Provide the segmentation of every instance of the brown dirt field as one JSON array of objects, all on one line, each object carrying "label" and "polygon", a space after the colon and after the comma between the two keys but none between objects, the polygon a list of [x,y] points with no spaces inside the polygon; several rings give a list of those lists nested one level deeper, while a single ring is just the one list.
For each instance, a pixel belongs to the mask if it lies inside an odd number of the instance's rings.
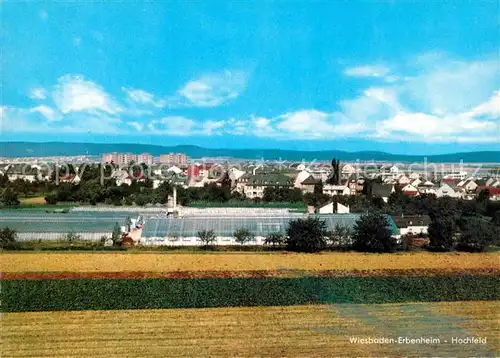
[{"label": "brown dirt field", "polygon": [[296,270],[314,271],[353,270],[389,270],[454,269],[466,271],[472,269],[487,268],[496,269],[500,268],[500,253],[431,253],[427,252],[387,254],[339,253],[304,254],[286,253],[261,254],[257,253],[218,253],[202,254],[162,253],[152,252],[148,253],[70,252],[61,253],[57,252],[5,252],[0,254],[0,272],[6,273],[21,272],[175,272],[189,271],[193,272],[208,271],[273,271]]},{"label": "brown dirt field", "polygon": [[[65,356],[86,357],[240,357],[301,357],[378,356],[493,356],[499,353],[500,323],[498,317],[500,301],[480,302],[470,302],[364,305],[352,304],[276,307],[145,310],[6,313],[2,317],[0,335],[2,341],[0,357],[61,357]],[[398,338],[399,336],[411,338],[428,337],[440,338],[441,344],[358,344],[350,342],[350,337]],[[452,336],[459,337],[471,336],[487,338],[487,345],[452,345],[450,341]]]},{"label": "brown dirt field", "polygon": [[303,277],[378,277],[401,276],[442,276],[465,275],[500,275],[500,269],[476,268],[466,270],[450,269],[406,269],[401,270],[395,269],[367,270],[336,270],[314,271],[287,270],[275,271],[188,271],[166,272],[81,272],[9,272],[0,274],[0,280],[52,280],[93,279],[144,279],[163,278],[167,279],[210,278],[253,278],[276,277],[284,278]]}]

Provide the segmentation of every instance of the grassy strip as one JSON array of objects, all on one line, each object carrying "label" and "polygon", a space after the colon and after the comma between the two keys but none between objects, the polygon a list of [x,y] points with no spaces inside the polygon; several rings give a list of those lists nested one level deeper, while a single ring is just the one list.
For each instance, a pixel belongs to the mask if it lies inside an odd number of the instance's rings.
[{"label": "grassy strip", "polygon": [[499,300],[500,276],[467,276],[403,277],[347,277],[325,278],[231,278],[197,279],[144,279],[140,280],[126,279],[111,280],[105,279],[87,280],[7,280],[2,282],[2,312],[77,310],[135,309],[158,308],[189,308],[251,306],[279,306],[315,303],[378,303],[483,300]]}]

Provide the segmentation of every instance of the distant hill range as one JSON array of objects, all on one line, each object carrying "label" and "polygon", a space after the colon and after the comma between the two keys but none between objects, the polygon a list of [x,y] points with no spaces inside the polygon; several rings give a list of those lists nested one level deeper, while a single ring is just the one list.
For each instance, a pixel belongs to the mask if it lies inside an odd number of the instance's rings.
[{"label": "distant hill range", "polygon": [[421,155],[407,155],[393,154],[377,151],[369,151],[349,152],[336,150],[310,151],[270,149],[220,149],[206,148],[190,145],[166,146],[139,144],[113,144],[54,142],[39,143],[25,142],[0,142],[0,157],[35,157],[58,156],[71,156],[84,155],[99,156],[104,153],[115,152],[149,153],[155,156],[172,152],[184,153],[192,158],[215,157],[225,157],[254,160],[258,159],[273,160],[305,161],[316,160],[323,161],[335,158],[345,161],[363,161],[420,162],[427,158],[428,162],[457,163],[462,160],[469,163],[491,163],[500,162],[500,151],[488,151],[457,153],[425,156]]}]

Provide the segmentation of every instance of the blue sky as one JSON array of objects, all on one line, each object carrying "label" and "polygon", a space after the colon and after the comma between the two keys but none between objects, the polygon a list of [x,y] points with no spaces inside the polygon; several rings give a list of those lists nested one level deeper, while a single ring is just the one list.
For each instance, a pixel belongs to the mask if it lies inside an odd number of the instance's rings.
[{"label": "blue sky", "polygon": [[113,142],[151,143],[164,145],[195,144],[208,147],[369,150],[382,150],[396,153],[423,154],[477,150],[497,150],[500,146],[500,4],[494,1],[411,1],[225,2],[190,3],[158,1],[129,3],[96,1],[50,2],[26,2],[3,0],[1,4],[2,67],[1,140]]}]

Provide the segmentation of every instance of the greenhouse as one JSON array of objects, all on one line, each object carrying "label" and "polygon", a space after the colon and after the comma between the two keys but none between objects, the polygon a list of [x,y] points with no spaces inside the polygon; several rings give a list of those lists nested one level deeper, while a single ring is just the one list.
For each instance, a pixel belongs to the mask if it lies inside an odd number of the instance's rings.
[{"label": "greenhouse", "polygon": [[0,228],[8,227],[17,231],[18,240],[57,240],[62,239],[69,233],[75,233],[85,240],[99,240],[103,236],[110,236],[115,224],[124,225],[125,221],[128,216],[135,217],[138,213],[122,212],[75,212],[71,211],[68,213],[48,213],[41,210],[0,210]]},{"label": "greenhouse", "polygon": [[[287,213],[287,215],[245,216],[191,216],[175,218],[176,217],[156,216],[145,217],[145,224],[140,243],[147,244],[190,245],[199,245],[198,232],[202,230],[213,230],[217,238],[215,244],[231,245],[236,243],[232,234],[239,229],[248,229],[256,240],[248,244],[261,245],[269,234],[277,232],[286,233],[290,221],[308,217],[304,214]],[[361,214],[333,214],[323,215],[315,214],[311,216],[325,221],[328,230],[332,230],[337,226],[353,228]],[[391,217],[388,217],[393,234],[397,236],[397,229]]]},{"label": "greenhouse", "polygon": [[[307,217],[307,214],[292,212],[284,209],[211,208],[207,209],[182,208],[177,215],[168,215],[164,213],[113,211],[71,211],[67,213],[49,213],[39,210],[0,210],[0,228],[7,227],[17,230],[19,240],[60,240],[65,238],[68,233],[74,233],[84,240],[99,241],[103,236],[110,237],[116,223],[124,227],[127,218],[136,219],[141,215],[144,225],[139,237],[140,243],[146,245],[200,245],[198,232],[204,230],[213,230],[217,238],[215,244],[228,245],[236,244],[233,234],[237,229],[247,229],[255,238],[250,245],[262,245],[266,237],[271,233],[286,233],[290,221]],[[332,230],[337,226],[353,228],[361,214],[310,214],[325,221],[328,230]],[[398,231],[392,218],[387,216],[394,235],[398,235]]]}]

